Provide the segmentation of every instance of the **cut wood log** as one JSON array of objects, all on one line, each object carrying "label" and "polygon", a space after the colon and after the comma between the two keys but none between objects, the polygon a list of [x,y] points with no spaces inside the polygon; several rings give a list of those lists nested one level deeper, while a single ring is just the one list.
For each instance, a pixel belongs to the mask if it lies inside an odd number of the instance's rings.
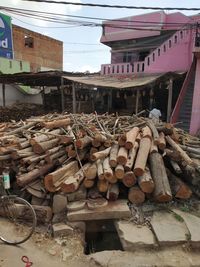
[{"label": "cut wood log", "polygon": [[107,137],[104,135],[100,133],[96,133],[94,137],[94,139],[100,142],[101,143],[105,143],[103,142],[107,141]]},{"label": "cut wood log", "polygon": [[71,122],[70,118],[66,118],[64,119],[59,119],[47,122],[42,122],[41,125],[46,128],[48,129],[52,129],[56,128],[65,127],[71,124]]},{"label": "cut wood log", "polygon": [[125,173],[123,165],[118,164],[115,169],[115,175],[117,178],[118,179],[122,179],[123,178]]},{"label": "cut wood log", "polygon": [[159,133],[158,146],[160,150],[164,150],[166,147],[166,145],[165,134],[162,132]]},{"label": "cut wood log", "polygon": [[66,147],[67,154],[69,158],[75,158],[77,155],[77,153],[73,144],[70,145]]},{"label": "cut wood log", "polygon": [[45,157],[45,161],[48,163],[50,163],[56,161],[59,157],[63,156],[66,152],[63,150],[61,150],[55,153],[50,155],[46,155]]},{"label": "cut wood log", "polygon": [[132,187],[134,184],[135,186],[135,184],[137,180],[135,175],[134,172],[130,171],[129,171],[127,172],[126,172],[122,180],[123,184],[127,187]]},{"label": "cut wood log", "polygon": [[118,143],[114,143],[111,148],[110,153],[109,163],[111,167],[116,167],[117,165],[117,158],[119,147]]},{"label": "cut wood log", "polygon": [[87,168],[84,169],[85,177],[88,179],[95,179],[97,175],[97,167],[96,163],[91,163],[93,164],[89,164],[88,163]]},{"label": "cut wood log", "polygon": [[61,185],[61,191],[67,193],[72,193],[76,191],[77,190],[84,179],[85,177],[85,173],[88,168],[89,166],[90,168],[90,163],[87,163],[77,172],[73,175],[66,178],[66,179]]},{"label": "cut wood log", "polygon": [[156,126],[156,127],[158,131],[158,132],[162,132],[166,135],[170,135],[173,134],[173,129],[174,129],[173,125],[169,123],[165,123],[165,124],[160,126]]},{"label": "cut wood log", "polygon": [[152,193],[155,187],[154,181],[153,180],[151,176],[151,174],[149,168],[146,167],[145,170],[144,174],[142,176],[138,177],[138,184],[141,189],[144,193]]},{"label": "cut wood log", "polygon": [[54,168],[54,164],[52,163],[48,164],[47,164],[37,169],[35,169],[30,172],[20,175],[16,177],[17,179],[17,184],[22,187],[34,181],[38,178],[44,175],[50,171]]},{"label": "cut wood log", "polygon": [[183,145],[179,145],[183,150],[188,152],[194,154],[200,155],[200,148],[194,148],[189,146]]},{"label": "cut wood log", "polygon": [[142,192],[138,186],[133,186],[135,187],[132,187],[129,189],[128,196],[129,201],[134,204],[138,204],[136,205],[144,203],[145,199],[145,195],[144,192]]},{"label": "cut wood log", "polygon": [[151,145],[151,139],[149,137],[145,137],[141,139],[138,153],[136,159],[134,167],[134,172],[136,176],[142,176],[144,173],[147,161],[148,156],[150,151]]},{"label": "cut wood log", "polygon": [[125,166],[127,162],[128,156],[128,150],[124,147],[120,147],[118,152],[117,159],[117,163],[122,165]]},{"label": "cut wood log", "polygon": [[192,193],[192,192],[188,186],[179,178],[173,174],[171,173],[169,169],[166,169],[170,184],[170,185],[172,192],[173,196],[180,199],[187,199],[191,197]]},{"label": "cut wood log", "polygon": [[155,125],[154,124],[152,120],[146,120],[146,123],[147,125],[151,130],[153,137],[154,144],[157,145],[159,144],[159,137],[158,130],[157,130]]},{"label": "cut wood log", "polygon": [[155,184],[154,197],[155,200],[159,202],[167,202],[172,200],[172,195],[166,171],[162,157],[159,153],[153,153],[151,154],[150,154],[149,158],[151,173],[153,179]]},{"label": "cut wood log", "polygon": [[44,134],[42,133],[30,139],[29,141],[32,146],[36,143],[38,143],[51,140],[51,139],[55,139],[57,135],[61,134],[63,133],[62,129],[57,129],[53,130]]},{"label": "cut wood log", "polygon": [[140,129],[137,127],[132,128],[130,131],[129,130],[126,134],[126,140],[125,147],[127,150],[131,150],[129,149],[133,148],[134,144],[136,140],[136,138],[139,133]]},{"label": "cut wood log", "polygon": [[59,165],[61,165],[65,163],[69,158],[68,159],[67,155],[64,154],[64,155],[58,158],[57,157],[56,163]]},{"label": "cut wood log", "polygon": [[100,147],[101,146],[101,142],[95,139],[92,139],[92,146],[96,148]]},{"label": "cut wood log", "polygon": [[47,141],[39,143],[37,143],[33,145],[33,149],[34,153],[38,154],[42,154],[46,151],[52,148],[58,144],[59,140],[60,139],[57,138]]},{"label": "cut wood log", "polygon": [[148,139],[152,140],[152,133],[151,129],[147,126],[146,126],[142,128],[142,138],[150,138]]},{"label": "cut wood log", "polygon": [[109,188],[107,192],[107,199],[111,201],[116,201],[118,199],[119,193],[119,186],[116,182],[116,184],[112,184]]},{"label": "cut wood log", "polygon": [[13,151],[11,154],[12,159],[18,159],[23,157],[30,156],[34,154],[32,148],[33,147],[29,147],[24,149]]},{"label": "cut wood log", "polygon": [[137,141],[139,145],[141,138],[142,140],[142,136],[141,133],[139,133],[136,138],[136,143]]},{"label": "cut wood log", "polygon": [[104,159],[103,164],[104,176],[106,180],[110,181],[113,177],[113,171],[110,166],[109,163],[109,157],[108,157]]},{"label": "cut wood log", "polygon": [[76,155],[76,159],[80,160],[78,161],[83,161],[81,160],[86,159],[86,156],[89,151],[88,147],[85,148],[77,151],[79,153]]},{"label": "cut wood log", "polygon": [[177,174],[181,174],[182,172],[182,171],[178,163],[171,159],[170,158],[170,163],[173,169]]},{"label": "cut wood log", "polygon": [[[37,220],[38,222],[43,223],[47,223],[51,221],[52,217],[52,210],[50,207],[44,206],[32,205],[33,208],[36,214]],[[28,207],[22,204],[16,204],[16,211],[19,217],[25,221],[29,221],[33,218],[30,218],[30,213],[29,209],[26,208]],[[5,216],[5,211],[2,206],[1,208],[0,206],[0,216]]]},{"label": "cut wood log", "polygon": [[93,179],[89,179],[85,178],[83,182],[83,183],[86,189],[87,188],[92,188],[94,186],[95,182],[95,180]]},{"label": "cut wood log", "polygon": [[109,182],[107,180],[103,179],[104,180],[98,180],[97,185],[97,189],[98,187],[99,192],[103,193],[107,192],[107,191],[109,187]]},{"label": "cut wood log", "polygon": [[113,142],[112,140],[108,139],[103,143],[103,144],[105,148],[108,148],[112,146]]},{"label": "cut wood log", "polygon": [[133,148],[129,150],[128,155],[128,157],[126,165],[124,167],[125,171],[127,172],[132,170],[133,166],[136,156],[139,146],[138,142],[136,142],[135,141],[134,146]]},{"label": "cut wood log", "polygon": [[100,180],[104,180],[105,176],[104,178],[103,162],[101,160],[97,160],[96,165],[97,163],[97,175],[99,179]]},{"label": "cut wood log", "polygon": [[109,155],[111,148],[109,148],[105,149],[105,150],[94,153],[91,155],[91,160],[94,161],[98,160],[99,159],[104,159]]},{"label": "cut wood log", "polygon": [[118,145],[121,146],[125,146],[126,140],[126,134],[122,134],[124,135],[120,135],[118,139]]},{"label": "cut wood log", "polygon": [[28,141],[21,142],[20,141],[18,145],[20,149],[22,149],[26,148],[30,146],[30,142],[27,140]]},{"label": "cut wood log", "polygon": [[158,148],[156,144],[155,144],[153,140],[152,140],[150,149],[150,153],[158,152]]},{"label": "cut wood log", "polygon": [[193,161],[191,159],[182,148],[171,139],[170,136],[167,136],[165,137],[167,141],[175,151],[179,152],[181,158],[183,162],[185,162],[186,165],[193,165]]},{"label": "cut wood log", "polygon": [[73,175],[77,172],[79,168],[78,167],[78,162],[76,161],[72,161],[53,172],[50,173],[45,176],[44,180],[45,188],[50,192],[55,192],[57,188],[55,187],[58,187],[65,181],[66,177]]},{"label": "cut wood log", "polygon": [[177,151],[171,150],[173,149],[166,149],[168,148],[164,149],[163,157],[166,156],[177,162],[181,162],[181,160],[180,153]]},{"label": "cut wood log", "polygon": [[20,133],[26,129],[30,128],[38,123],[36,122],[28,122],[28,123],[22,126],[17,128],[18,129],[13,129],[9,132],[5,133],[8,135],[14,135]]},{"label": "cut wood log", "polygon": [[92,143],[92,138],[89,136],[87,135],[82,138],[75,141],[75,143],[78,149],[82,149],[86,147]]}]

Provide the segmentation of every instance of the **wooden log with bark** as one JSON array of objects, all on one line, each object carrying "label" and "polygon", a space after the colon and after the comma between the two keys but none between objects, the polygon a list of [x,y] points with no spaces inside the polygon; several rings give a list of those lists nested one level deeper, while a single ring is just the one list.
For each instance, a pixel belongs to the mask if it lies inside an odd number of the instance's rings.
[{"label": "wooden log with bark", "polygon": [[142,192],[138,186],[134,186],[130,188],[128,194],[128,198],[131,203],[139,205],[137,204],[141,204],[144,203],[145,199],[145,195],[144,192]]},{"label": "wooden log with bark", "polygon": [[160,150],[164,150],[166,147],[166,145],[165,134],[162,132],[159,133],[158,146]]},{"label": "wooden log with bark", "polygon": [[122,180],[123,184],[127,187],[132,187],[137,181],[136,177],[133,171],[129,171],[125,173],[123,178]]},{"label": "wooden log with bark", "polygon": [[124,177],[125,171],[123,165],[118,164],[115,169],[115,175],[117,178],[118,179],[122,179]]},{"label": "wooden log with bark", "polygon": [[104,176],[106,180],[111,181],[111,179],[112,179],[114,175],[113,176],[113,171],[109,164],[109,157],[108,157],[104,159],[103,164]]},{"label": "wooden log with bark", "polygon": [[115,184],[110,185],[108,190],[107,193],[107,199],[111,201],[116,201],[118,199],[119,193],[119,186],[117,183]]},{"label": "wooden log with bark", "polygon": [[136,159],[134,167],[134,172],[136,176],[142,176],[144,173],[147,161],[147,160],[151,146],[151,139],[149,137],[145,137],[141,139],[138,153]]},{"label": "wooden log with bark", "polygon": [[167,202],[172,200],[172,195],[168,179],[164,163],[162,157],[159,153],[154,153],[150,154],[149,158],[151,173],[153,179],[155,184],[154,197],[155,200],[159,202]]},{"label": "wooden log with bark", "polygon": [[91,156],[91,160],[93,161],[97,161],[99,159],[104,159],[109,155],[111,148],[111,147],[107,148],[106,149],[92,154]]},{"label": "wooden log with bark", "polygon": [[109,163],[112,168],[113,166],[113,168],[117,166],[117,158],[119,147],[118,143],[114,143],[111,148],[110,153]]},{"label": "wooden log with bark", "polygon": [[97,166],[97,175],[99,179],[100,180],[104,180],[105,176],[104,178],[103,162],[101,160],[97,160],[96,164]]},{"label": "wooden log with bark", "polygon": [[37,143],[33,145],[33,149],[34,153],[38,154],[42,154],[46,151],[52,148],[53,148],[58,144],[59,140],[60,139],[57,138],[47,141],[39,143]]},{"label": "wooden log with bark", "polygon": [[151,175],[150,171],[148,167],[147,168],[146,166],[145,171],[143,175],[138,177],[138,184],[141,189],[144,193],[152,193],[155,187],[155,185]]},{"label": "wooden log with bark", "polygon": [[118,152],[117,159],[117,163],[122,165],[125,166],[127,162],[128,158],[128,150],[124,147],[120,147]]},{"label": "wooden log with bark", "polygon": [[138,142],[135,142],[133,148],[129,150],[128,154],[128,158],[126,163],[124,167],[125,171],[131,171],[133,167],[134,162],[136,157],[139,146]]},{"label": "wooden log with bark", "polygon": [[128,151],[129,150],[132,148],[133,148],[134,145],[138,134],[139,134],[140,129],[137,127],[133,127],[131,130],[126,133],[126,140],[125,147]]},{"label": "wooden log with bark", "polygon": [[46,128],[49,129],[53,129],[62,127],[66,127],[71,124],[71,119],[69,118],[65,118],[63,119],[59,119],[51,121],[43,122],[41,122],[41,125]]}]

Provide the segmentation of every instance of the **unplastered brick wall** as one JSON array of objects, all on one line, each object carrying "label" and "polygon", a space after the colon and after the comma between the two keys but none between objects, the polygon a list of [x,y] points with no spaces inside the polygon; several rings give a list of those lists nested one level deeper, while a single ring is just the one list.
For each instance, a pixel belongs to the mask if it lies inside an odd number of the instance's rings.
[{"label": "unplastered brick wall", "polygon": [[31,66],[31,71],[35,72],[40,71],[41,67],[44,67],[49,69],[53,69],[62,70],[63,66],[63,42],[35,32],[29,30],[15,25],[12,26],[13,32],[13,36],[14,56],[16,60],[29,61]]}]

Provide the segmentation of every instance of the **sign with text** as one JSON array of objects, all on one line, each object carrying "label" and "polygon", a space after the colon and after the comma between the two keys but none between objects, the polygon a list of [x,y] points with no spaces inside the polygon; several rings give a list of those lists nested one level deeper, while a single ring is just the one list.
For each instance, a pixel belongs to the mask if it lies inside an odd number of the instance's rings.
[{"label": "sign with text", "polygon": [[4,57],[6,58],[13,59],[13,51],[12,34],[12,30],[11,17],[5,15],[0,13],[0,57]]}]

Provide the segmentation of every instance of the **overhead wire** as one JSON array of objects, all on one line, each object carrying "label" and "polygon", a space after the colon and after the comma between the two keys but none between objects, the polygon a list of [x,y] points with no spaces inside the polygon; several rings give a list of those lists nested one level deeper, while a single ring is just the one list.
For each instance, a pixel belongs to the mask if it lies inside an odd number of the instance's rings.
[{"label": "overhead wire", "polygon": [[30,2],[47,3],[59,4],[68,5],[82,6],[93,7],[109,8],[126,9],[135,9],[150,10],[148,9],[155,10],[169,10],[192,11],[198,11],[200,10],[200,6],[199,8],[194,7],[196,8],[176,7],[158,7],[136,6],[118,5],[99,4],[86,3],[72,2],[59,1],[51,0],[22,0],[22,1],[26,2]]}]

